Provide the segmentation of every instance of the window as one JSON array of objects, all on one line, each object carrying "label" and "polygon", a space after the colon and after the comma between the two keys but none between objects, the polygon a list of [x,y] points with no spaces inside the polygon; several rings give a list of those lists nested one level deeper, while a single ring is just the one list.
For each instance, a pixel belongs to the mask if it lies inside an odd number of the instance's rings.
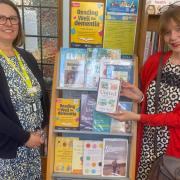
[{"label": "window", "polygon": [[22,21],[22,25],[25,33],[25,42],[23,46],[23,48],[27,50],[32,53],[35,57],[38,63],[40,68],[43,72],[44,79],[46,83],[47,88],[50,90],[51,88],[53,72],[55,56],[56,51],[57,53],[58,41],[58,24],[57,26],[58,18],[58,5],[57,0],[12,0],[18,7],[19,9]]}]

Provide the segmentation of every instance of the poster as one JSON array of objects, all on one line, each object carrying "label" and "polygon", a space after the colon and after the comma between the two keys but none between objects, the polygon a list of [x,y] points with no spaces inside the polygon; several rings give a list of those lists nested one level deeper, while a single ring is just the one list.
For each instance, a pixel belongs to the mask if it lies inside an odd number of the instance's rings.
[{"label": "poster", "polygon": [[106,3],[106,14],[105,21],[104,36],[103,47],[105,48],[120,49],[123,58],[132,59],[133,53],[134,53],[134,49],[136,30],[137,23],[138,5],[138,0],[107,0]]},{"label": "poster", "polygon": [[113,13],[117,13],[121,15],[126,15],[130,14],[128,15],[132,14],[137,15],[138,7],[138,0],[107,0],[106,3],[106,12],[109,14]]},{"label": "poster", "polygon": [[71,7],[71,20],[70,37],[71,47],[102,47],[103,33],[103,21],[104,5],[103,3],[95,2],[72,2]]}]

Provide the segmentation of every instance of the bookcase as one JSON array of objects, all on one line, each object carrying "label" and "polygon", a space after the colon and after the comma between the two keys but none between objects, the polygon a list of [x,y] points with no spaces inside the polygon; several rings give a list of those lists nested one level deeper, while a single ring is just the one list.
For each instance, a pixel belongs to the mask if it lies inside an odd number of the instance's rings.
[{"label": "bookcase", "polygon": [[[134,180],[135,178],[136,155],[136,140],[137,126],[135,122],[132,123],[132,133],[125,133],[121,134],[117,133],[103,133],[95,132],[67,130],[55,130],[54,125],[55,110],[55,106],[56,98],[62,97],[62,91],[58,86],[59,68],[59,59],[60,53],[57,53],[56,57],[56,61],[54,69],[53,83],[52,92],[51,106],[50,115],[49,134],[48,149],[47,170],[46,179],[49,180],[53,179],[60,180],[79,179],[77,180],[84,179],[90,180],[97,179],[109,179],[107,180],[118,179],[127,180],[129,179]],[[61,136],[63,134],[70,134],[74,136],[75,137],[81,135],[79,136],[95,137],[99,139],[112,137],[111,138],[125,137],[128,141],[129,145],[128,162],[128,169],[127,171],[128,177],[106,177],[98,176],[92,175],[94,176],[81,175],[69,174],[55,173],[53,172],[54,166],[55,144],[55,139],[57,136]],[[134,56],[134,75],[134,82],[137,86],[138,82],[138,58]],[[73,91],[85,91],[87,92],[92,90],[88,89],[78,89],[67,88],[62,90],[66,91],[70,91],[73,95]],[[137,112],[137,105],[135,102],[133,105],[133,111]]]},{"label": "bookcase", "polygon": [[139,67],[141,67],[143,63],[144,52],[145,48],[146,34],[147,31],[153,31],[158,32],[159,25],[159,21],[160,15],[154,14],[147,14],[146,10],[145,9],[145,5],[146,1],[143,1],[142,10],[140,29],[140,33],[138,47],[137,54],[139,58]]}]

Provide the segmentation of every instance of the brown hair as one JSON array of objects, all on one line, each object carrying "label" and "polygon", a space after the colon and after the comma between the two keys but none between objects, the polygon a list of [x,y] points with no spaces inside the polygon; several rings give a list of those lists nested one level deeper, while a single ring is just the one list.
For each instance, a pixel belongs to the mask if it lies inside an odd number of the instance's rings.
[{"label": "brown hair", "polygon": [[16,46],[21,46],[24,42],[24,35],[21,23],[21,20],[18,8],[17,7],[12,1],[8,0],[0,0],[0,4],[4,4],[8,5],[14,9],[17,14],[17,15],[19,19],[19,25],[18,23],[19,29],[18,34],[16,38],[13,42],[13,46],[15,47]]},{"label": "brown hair", "polygon": [[164,35],[167,30],[168,25],[172,19],[176,24],[180,25],[180,6],[172,6],[171,8],[171,6],[161,15],[160,19],[159,32],[161,36],[165,36]]}]

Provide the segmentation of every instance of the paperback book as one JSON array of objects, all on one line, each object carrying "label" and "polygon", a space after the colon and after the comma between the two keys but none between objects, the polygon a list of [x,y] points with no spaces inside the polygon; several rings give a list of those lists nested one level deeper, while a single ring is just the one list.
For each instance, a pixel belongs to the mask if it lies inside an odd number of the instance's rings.
[{"label": "paperback book", "polygon": [[75,174],[82,174],[83,166],[83,154],[84,144],[82,143],[85,143],[81,140],[74,140],[73,143],[72,164],[72,173]]},{"label": "paperback book", "polygon": [[[113,133],[131,133],[132,123],[132,121],[131,120],[127,121],[121,122],[112,118],[111,122],[111,126],[110,130],[111,129],[110,131]],[[133,102],[132,104],[132,102],[120,101],[118,104],[118,109],[121,110],[132,111]]]},{"label": "paperback book", "polygon": [[66,87],[81,88],[84,86],[84,77],[85,69],[86,53],[86,49],[80,48],[61,48],[60,53],[60,79],[59,77],[60,87],[62,88]]},{"label": "paperback book", "polygon": [[81,113],[80,118],[81,116],[80,121],[80,130],[88,131],[92,131],[93,123],[93,113],[95,109],[96,105],[96,101],[97,95],[95,94],[81,94]]},{"label": "paperback book", "polygon": [[94,111],[93,114],[93,132],[110,132],[111,126],[111,119],[113,118],[111,118],[105,114],[97,111]]},{"label": "paperback book", "polygon": [[55,142],[55,153],[54,168],[54,172],[71,173],[72,173],[72,158],[73,144],[73,140],[78,140],[78,138],[74,137],[56,137]]},{"label": "paperback book", "polygon": [[128,148],[128,140],[117,138],[119,139],[112,138],[114,139],[109,138],[105,138],[104,140],[103,138],[103,151],[102,170],[102,176],[107,176],[112,177],[116,176],[121,177],[126,177],[127,175],[127,166]]},{"label": "paperback book", "polygon": [[121,53],[119,49],[115,49],[97,48],[88,48],[87,51],[87,59],[85,67],[85,87],[92,88],[97,88],[98,86],[100,74],[100,65],[102,61],[116,59],[120,59],[121,55]]},{"label": "paperback book", "polygon": [[119,99],[119,95],[121,83],[120,80],[114,79],[105,79],[101,78],[99,82],[98,94],[97,98],[96,111],[98,111],[106,113],[111,113],[116,112],[117,108],[117,104]]},{"label": "paperback book", "polygon": [[56,101],[56,114],[54,124],[55,122],[55,129],[79,129],[80,110],[80,99],[71,99],[57,98]]},{"label": "paperback book", "polygon": [[112,60],[107,62],[107,61],[101,63],[100,73],[100,77],[103,78],[113,79],[117,79],[129,82],[133,84],[134,75],[133,77],[134,71],[133,62],[134,61],[125,59],[121,59],[119,60]]},{"label": "paperback book", "polygon": [[95,141],[85,140],[84,143],[84,151],[83,168],[83,175],[101,175],[102,164],[102,160],[103,142],[101,141]]},{"label": "paperback book", "polygon": [[102,60],[100,63],[100,78],[107,78],[107,65],[112,65],[110,64],[117,65],[119,64],[121,59],[111,60],[113,59],[104,59],[106,60]]}]

